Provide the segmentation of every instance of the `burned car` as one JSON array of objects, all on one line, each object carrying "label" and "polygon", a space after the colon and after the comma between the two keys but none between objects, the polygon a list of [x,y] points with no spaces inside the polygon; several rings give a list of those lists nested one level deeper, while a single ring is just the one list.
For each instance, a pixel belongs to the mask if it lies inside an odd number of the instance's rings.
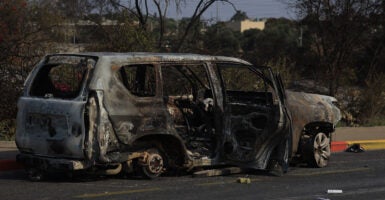
[{"label": "burned car", "polygon": [[24,92],[18,102],[16,143],[20,153],[16,158],[28,168],[30,178],[39,178],[43,172],[56,171],[64,171],[68,172],[94,170],[109,174],[140,172],[143,176],[151,178],[156,177],[165,172],[182,169],[188,171],[198,168],[223,165],[286,172],[291,158],[295,156],[321,168],[326,165],[330,155],[330,135],[339,119],[339,110],[331,102],[335,100],[331,97],[292,92],[285,92],[281,79],[267,67],[256,67],[245,61],[236,58],[187,54],[131,53],[83,53],[81,54],[58,54],[48,55],[35,67],[26,81]]}]

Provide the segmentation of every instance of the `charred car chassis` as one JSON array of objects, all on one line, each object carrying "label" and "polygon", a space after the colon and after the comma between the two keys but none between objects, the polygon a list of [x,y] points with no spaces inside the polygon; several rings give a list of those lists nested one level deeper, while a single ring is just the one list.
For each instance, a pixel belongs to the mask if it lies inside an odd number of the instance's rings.
[{"label": "charred car chassis", "polygon": [[106,174],[129,173],[138,171],[146,177],[156,177],[165,172],[177,169],[192,170],[197,167],[225,165],[231,165],[246,168],[287,171],[290,159],[296,157],[316,167],[325,167],[330,156],[330,138],[336,124],[340,118],[339,109],[333,105],[335,98],[326,96],[285,91],[280,77],[267,67],[256,67],[245,61],[236,58],[187,54],[122,53],[84,53],[80,54],[59,54],[47,55],[34,69],[26,81],[24,93],[19,99],[18,108],[16,143],[20,152],[17,159],[28,167],[32,179],[38,178],[43,171],[76,171],[97,170]]}]

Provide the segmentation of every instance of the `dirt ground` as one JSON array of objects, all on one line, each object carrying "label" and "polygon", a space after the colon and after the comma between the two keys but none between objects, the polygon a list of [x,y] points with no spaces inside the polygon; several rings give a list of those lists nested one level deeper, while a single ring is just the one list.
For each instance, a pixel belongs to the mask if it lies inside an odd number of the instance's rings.
[{"label": "dirt ground", "polygon": [[333,141],[339,141],[360,140],[381,140],[385,139],[385,126],[375,126],[373,127],[341,127],[337,128],[335,132],[333,134]]}]

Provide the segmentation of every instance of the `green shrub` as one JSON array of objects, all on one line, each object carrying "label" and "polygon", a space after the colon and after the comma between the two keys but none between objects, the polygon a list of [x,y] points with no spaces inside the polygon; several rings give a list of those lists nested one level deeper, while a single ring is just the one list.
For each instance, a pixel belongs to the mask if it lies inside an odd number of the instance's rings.
[{"label": "green shrub", "polygon": [[16,121],[13,119],[8,119],[0,121],[0,140],[13,140],[15,139],[16,127]]},{"label": "green shrub", "polygon": [[385,116],[381,115],[383,116],[378,116],[371,118],[366,121],[367,122],[362,125],[364,126],[385,126]]}]

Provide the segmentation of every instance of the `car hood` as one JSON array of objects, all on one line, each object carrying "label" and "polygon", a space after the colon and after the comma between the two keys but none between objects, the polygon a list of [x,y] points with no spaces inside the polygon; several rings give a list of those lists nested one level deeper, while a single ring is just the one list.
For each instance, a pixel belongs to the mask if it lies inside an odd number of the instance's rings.
[{"label": "car hood", "polygon": [[297,118],[302,119],[301,121],[307,121],[307,123],[312,122],[327,122],[331,123],[335,126],[339,122],[341,118],[341,113],[339,109],[336,105],[337,99],[331,96],[315,94],[300,92],[286,91],[288,105],[293,116]]}]

